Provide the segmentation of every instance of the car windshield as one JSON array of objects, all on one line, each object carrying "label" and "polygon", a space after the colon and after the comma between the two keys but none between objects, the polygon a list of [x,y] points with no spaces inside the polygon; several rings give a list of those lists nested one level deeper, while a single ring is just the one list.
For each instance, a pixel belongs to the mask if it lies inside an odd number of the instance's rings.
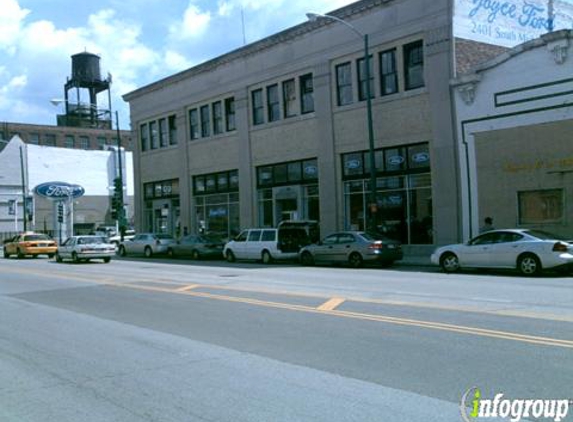
[{"label": "car windshield", "polygon": [[77,244],[98,244],[105,243],[104,238],[99,236],[95,236],[91,237],[84,237],[78,238]]},{"label": "car windshield", "polygon": [[555,235],[555,234],[540,230],[534,230],[526,230],[525,233],[529,235],[537,238],[541,240],[564,240],[566,239],[561,236]]},{"label": "car windshield", "polygon": [[24,236],[24,241],[29,241],[48,240],[52,240],[48,235],[42,234],[35,234],[33,235],[28,235]]}]

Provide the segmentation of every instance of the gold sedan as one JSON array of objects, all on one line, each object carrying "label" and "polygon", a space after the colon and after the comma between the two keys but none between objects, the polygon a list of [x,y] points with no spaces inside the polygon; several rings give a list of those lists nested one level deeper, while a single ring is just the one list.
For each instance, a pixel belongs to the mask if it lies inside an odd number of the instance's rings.
[{"label": "gold sedan", "polygon": [[57,243],[52,238],[45,234],[28,232],[16,236],[4,243],[4,258],[8,258],[12,255],[15,255],[19,258],[23,258],[26,256],[31,256],[36,257],[39,255],[47,255],[50,259],[56,254],[57,248]]}]

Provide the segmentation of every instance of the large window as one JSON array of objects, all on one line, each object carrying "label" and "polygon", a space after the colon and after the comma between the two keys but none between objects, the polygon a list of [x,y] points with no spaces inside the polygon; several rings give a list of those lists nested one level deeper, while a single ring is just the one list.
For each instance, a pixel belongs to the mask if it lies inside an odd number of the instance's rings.
[{"label": "large window", "polygon": [[52,134],[46,134],[44,137],[44,145],[49,146],[56,146],[56,135]]},{"label": "large window", "polygon": [[206,105],[200,108],[201,128],[201,135],[202,137],[206,137],[210,136],[210,118],[209,107],[210,106]]},{"label": "large window", "polygon": [[212,104],[213,120],[213,134],[215,135],[223,133],[223,118],[222,105],[221,101],[217,101]]},{"label": "large window", "polygon": [[278,88],[278,84],[274,84],[267,87],[267,95],[268,117],[268,122],[276,121],[280,119],[280,106]]},{"label": "large window", "polygon": [[169,142],[169,133],[168,131],[167,120],[164,118],[160,119],[159,120],[160,142],[160,147],[164,147],[168,146]]},{"label": "large window", "polygon": [[189,113],[189,118],[190,138],[191,140],[198,139],[200,135],[199,130],[199,120],[198,111],[196,108],[194,109],[189,110],[188,115]]},{"label": "large window", "polygon": [[226,238],[232,237],[238,233],[240,229],[238,187],[238,170],[228,171],[196,176],[193,177],[193,185],[195,201],[196,229],[197,233],[205,233],[217,235]]},{"label": "large window", "polygon": [[75,148],[75,140],[73,135],[66,135],[65,138],[64,143],[64,147],[67,148]]},{"label": "large window", "polygon": [[253,113],[252,117],[254,125],[258,125],[264,123],[264,112],[263,93],[262,89],[258,89],[251,92],[252,97],[252,113]]},{"label": "large window", "polygon": [[169,133],[169,141],[170,145],[174,145],[178,143],[177,138],[177,133],[176,116],[172,115],[168,117]]},{"label": "large window", "polygon": [[282,83],[283,98],[283,102],[284,116],[286,118],[291,117],[296,115],[296,102],[295,79],[289,79]]},{"label": "large window", "polygon": [[404,46],[404,66],[406,90],[418,88],[424,86],[424,61],[423,42],[418,40],[417,42],[411,43]]},{"label": "large window", "polygon": [[141,150],[142,152],[146,151],[149,147],[149,139],[148,124],[146,123],[140,125],[140,144]]},{"label": "large window", "polygon": [[79,139],[79,144],[80,148],[86,150],[90,148],[90,141],[89,137],[85,136],[80,136]]},{"label": "large window", "polygon": [[[375,150],[376,177],[376,193],[377,213],[372,215],[380,233],[405,243],[416,244],[428,244],[433,242],[432,221],[432,200],[429,150],[427,143],[416,144]],[[370,212],[369,205],[371,192],[369,174],[369,152],[359,151],[342,155],[345,199],[345,225],[347,229],[360,230],[364,229]]]},{"label": "large window", "polygon": [[347,62],[336,66],[337,99],[337,105],[341,106],[353,103],[352,82],[352,78],[351,63]]},{"label": "large window", "polygon": [[235,102],[234,97],[230,97],[230,98],[225,99],[225,106],[226,126],[226,130],[229,131],[233,131],[236,129],[235,114]]},{"label": "large window", "polygon": [[155,149],[159,148],[159,134],[157,121],[153,121],[149,123],[151,139],[151,149]]},{"label": "large window", "polygon": [[[370,98],[374,98],[374,78],[373,61],[371,56],[369,56],[368,61],[368,73],[365,64],[365,59],[363,58],[357,60],[358,91],[358,96],[360,101],[367,100],[368,89],[370,93]],[[368,74],[368,81],[367,78],[367,72]]]},{"label": "large window", "polygon": [[262,187],[298,184],[312,182],[318,180],[318,169],[317,160],[314,158],[312,159],[282,163],[265,166],[261,166],[257,168],[257,183],[258,187]]},{"label": "large window", "polygon": [[313,82],[313,76],[312,73],[301,76],[300,79],[301,105],[301,113],[305,114],[306,113],[314,112],[314,105]]},{"label": "large window", "polygon": [[385,51],[380,54],[380,64],[381,86],[381,95],[389,95],[398,92],[398,78],[396,66],[396,49],[390,49],[392,50]]},{"label": "large window", "polygon": [[558,223],[562,221],[564,209],[563,198],[563,189],[548,189],[546,190],[523,191],[518,192],[519,212],[519,224],[525,224]]}]

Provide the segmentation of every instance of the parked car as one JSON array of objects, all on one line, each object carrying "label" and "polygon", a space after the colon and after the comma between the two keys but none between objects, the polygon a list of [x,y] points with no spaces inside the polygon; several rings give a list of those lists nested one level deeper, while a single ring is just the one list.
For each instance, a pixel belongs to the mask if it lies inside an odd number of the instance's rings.
[{"label": "parked car", "polygon": [[168,247],[167,251],[167,255],[171,257],[182,256],[189,256],[195,260],[203,258],[223,258],[223,253],[224,243],[222,239],[218,237],[210,235],[188,235]]},{"label": "parked car", "polygon": [[56,253],[56,261],[61,262],[65,259],[70,259],[74,262],[88,261],[92,259],[102,259],[105,263],[109,263],[111,259],[115,254],[115,245],[108,242],[105,237],[92,235],[84,235],[80,236],[71,236],[59,247]]},{"label": "parked car", "polygon": [[46,234],[30,232],[25,232],[10,239],[4,243],[3,253],[4,258],[8,258],[12,255],[16,255],[18,259],[27,256],[36,257],[40,255],[47,255],[50,259],[54,256],[57,250],[57,245],[56,241]]},{"label": "parked car", "polygon": [[466,243],[450,245],[437,248],[430,258],[434,264],[440,265],[445,272],[454,272],[464,268],[499,268],[516,269],[523,275],[538,275],[543,269],[560,268],[569,269],[573,267],[573,245],[552,234],[540,230],[524,229],[506,229],[489,231],[473,238]]},{"label": "parked car", "polygon": [[359,231],[345,231],[332,234],[326,237],[321,242],[303,247],[300,252],[300,260],[303,265],[313,265],[316,263],[346,263],[355,268],[360,267],[366,263],[375,263],[385,265],[390,265],[396,261],[402,259],[403,255],[400,242],[386,238],[380,235],[372,235],[368,233]]},{"label": "parked car", "polygon": [[237,237],[226,244],[223,251],[223,255],[229,262],[233,262],[237,259],[244,260],[261,260],[266,264],[270,263],[274,260],[280,260],[297,259],[299,251],[302,247],[311,243],[306,230],[302,228],[294,227],[285,227],[283,228],[260,228],[243,230]]},{"label": "parked car", "polygon": [[118,246],[118,252],[120,256],[125,256],[129,254],[142,254],[148,258],[156,254],[163,254],[167,253],[168,248],[174,244],[175,244],[175,239],[170,235],[166,234],[144,233],[136,234],[131,240],[125,240]]}]

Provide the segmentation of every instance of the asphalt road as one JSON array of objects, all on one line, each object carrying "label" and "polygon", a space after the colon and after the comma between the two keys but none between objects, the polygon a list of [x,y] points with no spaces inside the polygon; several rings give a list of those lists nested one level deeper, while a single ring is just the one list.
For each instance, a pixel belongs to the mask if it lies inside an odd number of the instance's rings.
[{"label": "asphalt road", "polygon": [[[383,269],[307,268],[290,265],[229,264],[215,261],[196,263],[162,260],[116,260],[111,263],[61,264],[43,259],[0,260],[0,422],[191,421],[333,422],[342,421],[461,421],[460,400],[469,387],[479,387],[485,399],[502,392],[508,398],[573,399],[573,278],[566,277],[523,278],[509,274],[487,273],[444,274],[424,268]],[[573,408],[565,420],[573,421]]]}]

